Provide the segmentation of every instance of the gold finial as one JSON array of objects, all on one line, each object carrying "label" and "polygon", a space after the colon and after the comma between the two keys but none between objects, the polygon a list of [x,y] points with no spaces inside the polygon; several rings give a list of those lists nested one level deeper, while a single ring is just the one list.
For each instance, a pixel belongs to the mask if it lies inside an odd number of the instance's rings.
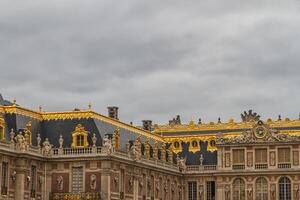
[{"label": "gold finial", "polygon": [[39,106],[39,112],[42,112],[42,106]]},{"label": "gold finial", "polygon": [[93,109],[92,108],[92,105],[90,101],[88,105],[89,110]]}]

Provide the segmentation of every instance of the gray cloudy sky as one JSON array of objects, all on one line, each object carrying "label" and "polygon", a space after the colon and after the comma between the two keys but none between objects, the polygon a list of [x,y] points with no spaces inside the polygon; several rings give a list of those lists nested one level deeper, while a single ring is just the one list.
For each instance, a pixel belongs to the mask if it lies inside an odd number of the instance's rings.
[{"label": "gray cloudy sky", "polygon": [[241,111],[252,108],[265,118],[271,117],[276,118],[279,113],[284,117],[297,118],[300,111],[299,107],[300,97],[299,89],[300,81],[300,1],[279,0],[227,1],[218,0],[162,1],[124,0],[120,1],[82,0],[28,0],[24,1],[10,0],[0,0],[0,91],[7,100],[16,97],[19,104],[36,110],[40,104],[46,111],[69,110],[75,107],[86,108],[90,100],[95,111],[106,114],[106,105],[116,105],[120,107],[120,117],[127,122],[132,121],[138,125],[142,119],[151,119],[155,122],[164,123],[177,114],[181,114],[184,121],[201,118],[205,121],[216,121],[219,116],[225,121],[232,117],[239,120]]}]

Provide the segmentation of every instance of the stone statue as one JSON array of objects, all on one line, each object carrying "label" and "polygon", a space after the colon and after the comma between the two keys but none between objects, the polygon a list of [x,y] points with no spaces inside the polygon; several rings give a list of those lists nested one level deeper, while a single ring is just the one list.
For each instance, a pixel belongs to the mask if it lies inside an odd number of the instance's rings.
[{"label": "stone statue", "polygon": [[43,155],[47,156],[51,156],[52,145],[50,143],[48,139],[47,137],[43,143],[42,151]]},{"label": "stone statue", "polygon": [[184,171],[186,170],[186,159],[188,158],[184,157],[186,158],[180,158],[177,160],[178,164],[179,170]]},{"label": "stone statue", "polygon": [[63,144],[64,140],[62,135],[60,135],[59,142],[59,148],[63,148]]},{"label": "stone statue", "polygon": [[112,152],[112,145],[111,141],[108,136],[109,135],[105,135],[104,139],[103,137],[103,142],[104,152],[108,154],[109,156]]},{"label": "stone statue", "polygon": [[270,189],[270,196],[271,198],[269,199],[274,200],[276,199],[276,185],[275,184],[271,184]]},{"label": "stone statue", "polygon": [[23,152],[26,151],[26,142],[24,137],[21,132],[16,136],[16,149]]},{"label": "stone statue", "polygon": [[95,133],[94,133],[92,138],[93,146],[94,147],[96,147],[97,138]]},{"label": "stone statue", "polygon": [[38,135],[37,133],[37,145],[40,150],[40,148],[41,138],[39,133]]},{"label": "stone statue", "polygon": [[14,141],[15,134],[14,129],[11,129],[10,136],[10,143],[12,144],[16,143]]},{"label": "stone statue", "polygon": [[299,197],[299,186],[300,185],[296,184],[294,186],[294,195],[295,199],[298,199]]},{"label": "stone statue", "polygon": [[90,179],[90,188],[93,190],[97,189],[96,188],[96,175],[95,174],[91,174]]},{"label": "stone statue", "polygon": [[136,161],[141,159],[140,153],[138,148],[135,144],[131,146],[130,150],[130,154],[132,158]]},{"label": "stone statue", "polygon": [[63,177],[62,176],[58,176],[56,182],[57,180],[57,189],[60,191],[64,190],[63,189]]},{"label": "stone statue", "polygon": [[225,187],[225,200],[230,200],[230,187],[231,186],[227,185]]},{"label": "stone statue", "polygon": [[253,198],[253,190],[252,185],[248,185],[247,188],[247,199],[250,200]]}]

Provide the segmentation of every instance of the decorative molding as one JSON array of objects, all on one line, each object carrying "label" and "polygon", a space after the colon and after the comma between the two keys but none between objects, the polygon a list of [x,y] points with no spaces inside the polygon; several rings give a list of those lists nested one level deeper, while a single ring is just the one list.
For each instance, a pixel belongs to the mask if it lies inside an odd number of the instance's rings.
[{"label": "decorative molding", "polygon": [[[82,147],[87,147],[89,145],[88,142],[88,138],[87,140],[88,134],[88,132],[84,130],[86,129],[80,124],[78,124],[75,128],[75,130],[71,133],[72,135],[72,143],[71,147],[73,148]],[[82,137],[83,142],[82,144],[84,145],[78,145],[78,137]]]},{"label": "decorative molding", "polygon": [[300,135],[292,135],[282,134],[278,131],[274,129],[272,129],[269,125],[265,124],[261,121],[258,121],[256,125],[255,125],[248,131],[243,132],[240,136],[230,138],[226,137],[224,137],[222,133],[218,134],[217,137],[217,145],[221,145],[240,144],[245,144],[264,143],[268,143],[289,142],[300,142]]},{"label": "decorative molding", "polygon": [[76,119],[96,119],[116,126],[140,135],[162,142],[165,140],[158,135],[156,135],[150,132],[131,125],[127,124],[115,119],[102,115],[91,110],[90,109],[86,110],[75,111],[55,112],[40,112],[34,111],[20,107],[17,105],[13,105],[11,106],[4,106],[0,107],[0,112],[3,111],[7,114],[16,114],[33,118],[34,119],[41,121],[59,120]]}]

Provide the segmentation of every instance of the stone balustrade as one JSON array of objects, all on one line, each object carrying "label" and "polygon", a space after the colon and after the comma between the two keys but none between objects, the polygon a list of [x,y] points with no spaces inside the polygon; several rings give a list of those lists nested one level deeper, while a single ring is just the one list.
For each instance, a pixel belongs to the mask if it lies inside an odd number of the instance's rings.
[{"label": "stone balustrade", "polygon": [[188,165],[185,171],[187,173],[198,173],[204,171],[215,171],[217,170],[217,166],[215,165]]}]

